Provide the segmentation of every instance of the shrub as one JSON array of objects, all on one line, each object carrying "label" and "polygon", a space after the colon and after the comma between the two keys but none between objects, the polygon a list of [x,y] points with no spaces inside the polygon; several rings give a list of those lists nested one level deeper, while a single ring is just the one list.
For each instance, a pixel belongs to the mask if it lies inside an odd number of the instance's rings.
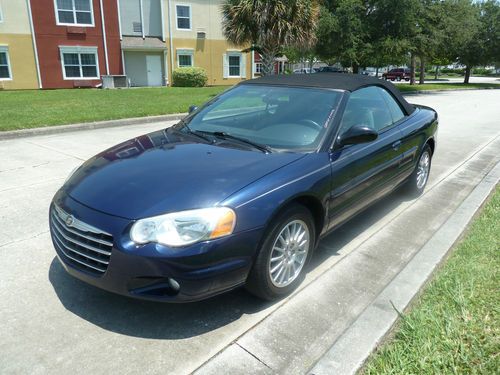
[{"label": "shrub", "polygon": [[489,69],[481,68],[474,68],[472,72],[472,74],[477,75],[483,75],[487,76],[493,74],[493,70]]},{"label": "shrub", "polygon": [[201,87],[205,86],[208,80],[207,73],[203,68],[195,67],[182,67],[184,68],[179,68],[174,71],[172,77],[173,78],[172,85],[178,87]]}]

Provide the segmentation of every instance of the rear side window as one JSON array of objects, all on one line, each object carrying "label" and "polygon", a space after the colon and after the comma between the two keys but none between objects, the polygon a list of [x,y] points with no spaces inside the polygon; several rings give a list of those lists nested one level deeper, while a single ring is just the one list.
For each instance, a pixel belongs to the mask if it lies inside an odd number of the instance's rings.
[{"label": "rear side window", "polygon": [[342,119],[340,134],[342,134],[348,130],[353,126],[360,125],[369,127],[377,131],[380,131],[392,125],[393,119],[388,107],[380,92],[382,89],[372,85],[371,87],[363,88],[353,92],[350,96]]},{"label": "rear side window", "polygon": [[404,113],[399,105],[389,92],[387,92],[387,90],[380,88],[379,91],[387,105],[391,114],[392,120],[393,123],[397,122],[400,120],[405,117]]}]

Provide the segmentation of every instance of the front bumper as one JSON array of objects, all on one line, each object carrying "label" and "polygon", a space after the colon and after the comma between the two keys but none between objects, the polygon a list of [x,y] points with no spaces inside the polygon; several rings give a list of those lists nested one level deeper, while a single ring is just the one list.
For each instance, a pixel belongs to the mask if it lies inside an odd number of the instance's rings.
[{"label": "front bumper", "polygon": [[144,299],[169,302],[189,302],[207,298],[243,284],[248,276],[262,233],[262,228],[237,233],[226,237],[194,244],[180,249],[173,249],[157,244],[137,245],[130,240],[129,231],[133,221],[99,212],[81,204],[60,191],[55,196],[50,210],[52,214],[55,205],[78,220],[112,235],[113,241],[109,262],[103,272],[97,272],[75,261],[70,252],[65,250],[60,241],[61,237],[51,221],[51,236],[58,257],[66,271],[73,276],[87,283],[108,291],[127,296]]}]

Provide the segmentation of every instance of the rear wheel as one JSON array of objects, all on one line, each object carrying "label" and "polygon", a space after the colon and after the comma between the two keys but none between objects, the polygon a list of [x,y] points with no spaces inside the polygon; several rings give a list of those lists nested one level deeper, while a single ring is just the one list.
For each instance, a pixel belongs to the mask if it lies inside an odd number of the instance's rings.
[{"label": "rear wheel", "polygon": [[297,288],[303,280],[305,273],[304,269],[311,255],[315,242],[315,229],[311,213],[304,206],[297,204],[287,208],[272,222],[266,235],[262,246],[247,280],[246,288],[254,295],[267,300],[273,300],[287,295]]},{"label": "rear wheel", "polygon": [[410,193],[416,195],[420,195],[424,190],[427,183],[430,171],[431,165],[432,153],[431,149],[429,145],[425,145],[421,153],[416,167],[414,171],[410,177],[407,183],[407,187]]}]

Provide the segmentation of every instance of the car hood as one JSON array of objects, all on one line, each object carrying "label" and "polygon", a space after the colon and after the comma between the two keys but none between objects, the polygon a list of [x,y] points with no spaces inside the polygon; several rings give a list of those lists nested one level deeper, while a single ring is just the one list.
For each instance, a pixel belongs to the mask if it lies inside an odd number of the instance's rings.
[{"label": "car hood", "polygon": [[265,153],[223,141],[216,144],[205,143],[190,135],[167,131],[150,133],[122,143],[103,152],[88,160],[72,175],[63,188],[70,197],[87,206],[105,213],[129,219],[135,219],[163,214],[169,212],[213,206],[254,181],[280,168],[301,158],[305,154],[287,153]]}]

